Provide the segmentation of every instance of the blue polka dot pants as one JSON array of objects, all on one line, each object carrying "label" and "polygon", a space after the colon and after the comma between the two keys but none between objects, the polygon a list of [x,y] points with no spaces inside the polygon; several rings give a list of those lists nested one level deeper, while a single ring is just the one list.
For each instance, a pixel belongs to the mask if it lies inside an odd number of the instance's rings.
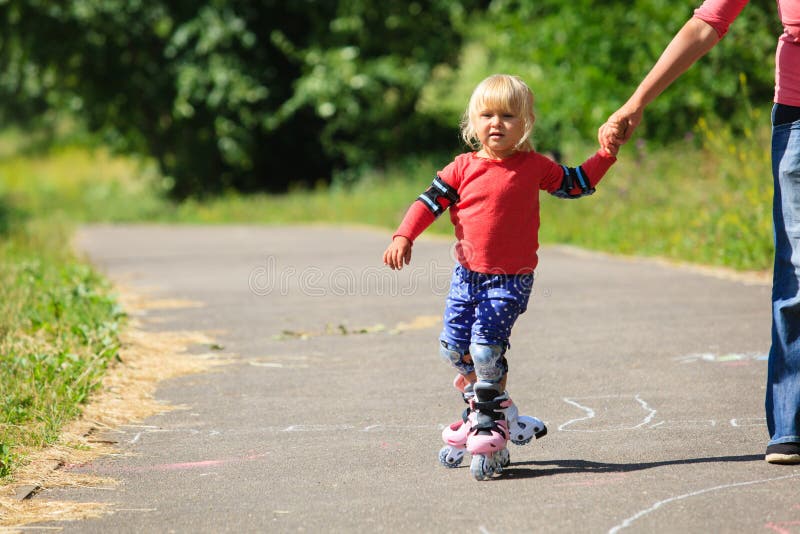
[{"label": "blue polka dot pants", "polygon": [[439,340],[464,353],[468,352],[470,343],[506,346],[513,326],[520,314],[526,311],[533,284],[533,274],[513,275],[487,274],[473,272],[460,265],[455,266],[444,314],[444,327]]}]

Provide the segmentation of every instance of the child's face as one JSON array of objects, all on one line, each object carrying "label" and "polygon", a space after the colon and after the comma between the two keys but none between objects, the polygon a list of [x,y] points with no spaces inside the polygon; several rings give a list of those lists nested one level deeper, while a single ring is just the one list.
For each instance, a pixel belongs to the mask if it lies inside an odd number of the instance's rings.
[{"label": "child's face", "polygon": [[524,123],[521,117],[508,110],[492,109],[482,109],[474,119],[474,128],[487,156],[496,159],[502,159],[513,155],[516,151],[516,147],[524,134]]}]

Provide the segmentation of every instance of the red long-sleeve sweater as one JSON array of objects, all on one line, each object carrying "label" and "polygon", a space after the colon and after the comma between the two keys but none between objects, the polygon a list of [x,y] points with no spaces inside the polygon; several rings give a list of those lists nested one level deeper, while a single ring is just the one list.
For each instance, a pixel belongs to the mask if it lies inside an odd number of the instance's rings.
[{"label": "red long-sleeve sweater", "polygon": [[[539,190],[545,190],[551,193],[560,188],[564,175],[563,167],[535,151],[517,153],[509,158],[498,160],[479,158],[475,152],[462,154],[437,174],[445,182],[456,190],[460,198],[456,204],[450,207],[450,215],[458,242],[456,247],[458,262],[473,272],[514,275],[534,272],[538,262]],[[436,218],[422,202],[413,202],[394,236],[404,236],[413,242]],[[616,159],[601,150],[581,165],[592,187],[598,183]],[[449,204],[448,200],[441,198],[445,206]],[[573,193],[581,193],[577,186]]]}]

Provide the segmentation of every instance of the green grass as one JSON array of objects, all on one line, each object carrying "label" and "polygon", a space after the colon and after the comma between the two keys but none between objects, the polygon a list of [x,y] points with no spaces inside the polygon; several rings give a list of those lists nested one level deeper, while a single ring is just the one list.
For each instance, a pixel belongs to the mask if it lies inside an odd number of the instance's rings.
[{"label": "green grass", "polygon": [[118,355],[119,343],[117,331],[122,314],[109,294],[108,284],[87,266],[74,258],[68,247],[68,226],[64,221],[18,220],[11,225],[0,243],[0,478],[8,475],[25,450],[51,443],[56,439],[63,424],[76,416],[92,391],[97,387],[107,365]]},{"label": "green grass", "polygon": [[622,150],[618,161],[593,197],[568,203],[550,198],[543,201],[541,234],[544,242],[566,243],[622,254],[665,257],[681,261],[746,270],[765,270],[771,266],[773,252],[771,210],[773,185],[769,157],[770,135],[769,126],[735,135],[721,126],[701,122],[698,129],[703,146],[697,149],[692,140],[660,150],[626,145]]},{"label": "green grass", "polygon": [[[75,255],[70,246],[75,206],[91,202],[97,193],[84,190],[91,181],[98,180],[101,191],[118,186],[134,176],[130,162],[76,148],[61,148],[47,154],[32,152],[19,134],[8,132],[0,136],[0,480],[6,477],[24,460],[26,452],[53,442],[66,422],[76,417],[87,398],[98,386],[107,366],[117,358],[119,348],[118,327],[124,316],[112,297],[108,283]],[[96,214],[106,209],[101,203],[96,206]]]}]

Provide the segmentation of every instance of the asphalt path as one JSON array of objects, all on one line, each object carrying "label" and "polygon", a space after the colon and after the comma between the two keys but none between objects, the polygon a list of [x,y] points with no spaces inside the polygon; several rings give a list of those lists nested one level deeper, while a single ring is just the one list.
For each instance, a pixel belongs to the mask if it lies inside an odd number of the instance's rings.
[{"label": "asphalt path", "polygon": [[199,374],[162,382],[156,395],[166,403],[184,406],[113,434],[124,454],[102,458],[78,469],[119,480],[116,489],[73,488],[43,491],[34,498],[111,503],[112,512],[98,519],[38,525],[62,527],[65,532],[641,532],[800,532],[800,467],[770,465],[762,461],[767,435],[762,414],[769,332],[769,285],[739,281],[650,261],[616,258],[555,247],[543,247],[530,308],[517,322],[511,337],[509,392],[523,414],[538,416],[548,424],[549,435],[524,447],[510,446],[512,464],[503,475],[482,483],[472,479],[467,465],[449,470],[438,464],[441,427],[457,418],[464,406],[451,384],[454,373],[438,356],[437,337],[451,268],[450,239],[422,238],[415,244],[412,265],[398,274],[382,266],[379,259],[390,238],[388,232],[350,227],[255,227],[94,226],[81,230],[77,245],[109,278],[152,297],[197,301],[203,306],[150,312],[143,320],[146,330],[209,330],[233,363]]}]

